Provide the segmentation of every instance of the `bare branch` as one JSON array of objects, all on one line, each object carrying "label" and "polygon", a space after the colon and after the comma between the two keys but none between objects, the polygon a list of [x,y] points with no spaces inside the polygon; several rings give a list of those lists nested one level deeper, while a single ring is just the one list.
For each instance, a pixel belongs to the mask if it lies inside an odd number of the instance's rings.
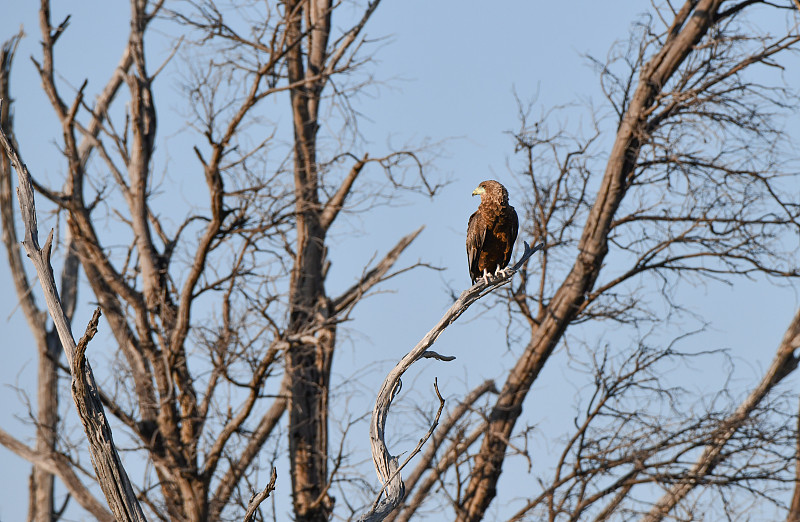
[{"label": "bare branch", "polygon": [[268,485],[260,492],[253,495],[249,503],[243,522],[249,522],[253,519],[258,508],[263,501],[267,499],[271,492],[274,491],[277,477],[276,469],[273,467],[271,472],[271,476]]},{"label": "bare branch", "polygon": [[[397,465],[397,457],[392,457],[390,463],[393,470],[385,479],[382,478],[383,486],[379,492],[369,511],[359,519],[363,521],[379,521],[385,519],[388,514],[392,511],[397,504],[387,509],[385,505],[387,501],[392,502],[393,495],[391,490],[399,487],[400,493],[400,498],[395,502],[399,503],[404,495],[404,488],[400,474],[403,468],[409,463],[412,458],[418,454],[425,443],[430,438],[438,424],[445,402],[439,391],[437,380],[434,380],[434,387],[439,403],[438,408],[430,427],[426,433],[419,441],[416,447],[411,452],[402,464]],[[384,492],[388,487],[390,491],[387,495],[387,500],[382,503],[380,502]],[[397,477],[400,482],[398,486],[394,479]]]},{"label": "bare branch", "polygon": [[[30,174],[4,132],[0,128],[0,142],[18,174],[18,194],[25,230],[24,246],[36,269],[49,311],[57,330],[69,364],[73,372],[73,396],[90,442],[90,451],[99,481],[115,517],[119,520],[143,521],[145,518],[114,445],[110,430],[99,398],[96,394],[96,386],[89,364],[84,365],[83,354],[85,342],[80,354],[72,336],[69,324],[58,295],[50,262],[50,251],[53,235],[51,231],[43,250],[38,243],[38,228]],[[80,369],[80,377],[75,373]]]},{"label": "bare branch", "polygon": [[400,255],[423,230],[424,226],[420,228],[408,235],[403,237],[384,257],[377,265],[363,274],[359,281],[336,298],[332,299],[332,304],[333,314],[338,315],[353,305],[374,286],[382,281],[387,272],[393,267]]},{"label": "bare branch", "polygon": [[370,437],[373,459],[379,477],[386,491],[386,498],[379,503],[374,504],[367,514],[362,515],[361,520],[384,520],[400,503],[404,495],[404,487],[397,458],[389,453],[385,441],[385,427],[389,409],[396,393],[399,389],[401,377],[413,363],[424,357],[439,335],[475,302],[495,289],[509,282],[514,273],[537,251],[543,248],[542,242],[532,248],[525,242],[525,250],[520,259],[513,267],[507,269],[497,278],[479,281],[469,289],[464,291],[440,320],[407,355],[403,357],[382,383],[372,415],[370,426]]},{"label": "bare branch", "polygon": [[277,399],[273,403],[269,410],[265,413],[251,436],[245,449],[241,451],[239,459],[231,462],[229,469],[223,476],[215,491],[211,507],[211,519],[216,519],[222,511],[247,468],[256,457],[270,434],[272,434],[274,429],[285,412],[288,401],[288,379],[284,376]]},{"label": "bare branch", "polygon": [[49,456],[44,456],[13,437],[0,427],[0,444],[29,462],[59,477],[71,495],[85,509],[94,517],[103,522],[114,522],[115,518],[106,508],[103,503],[96,498],[83,483],[75,472],[69,459],[60,453],[54,453]]},{"label": "bare branch", "polygon": [[320,225],[325,229],[329,228],[342,208],[345,200],[351,189],[353,184],[368,160],[368,156],[366,154],[362,159],[358,160],[352,167],[336,192],[324,206],[320,219]]},{"label": "bare branch", "polygon": [[[24,267],[16,231],[12,195],[12,174],[10,162],[7,155],[3,154],[0,158],[0,212],[2,212],[2,235],[9,265],[20,306],[32,332],[43,332],[43,322],[44,318],[37,306]],[[23,33],[22,32],[4,44],[0,61],[0,99],[9,97],[9,87],[11,67],[16,49]],[[8,136],[13,140],[13,135],[10,128],[11,118],[11,104],[9,99],[4,99],[0,108],[0,125]]]},{"label": "bare branch", "polygon": [[[423,475],[428,472],[435,477],[442,474],[450,464],[454,463],[456,459],[451,457],[458,452],[457,448],[466,451],[470,444],[459,437],[455,437],[454,442],[445,452],[445,456],[440,458],[434,463],[438,450],[465,415],[475,408],[475,403],[487,393],[498,394],[493,380],[487,380],[468,393],[446,417],[433,441],[426,450],[416,466],[405,481],[405,496],[403,505],[388,516],[388,520],[408,520],[427,496],[429,489],[423,483],[418,491],[411,500],[410,495],[414,492]],[[480,433],[480,427],[476,432]],[[433,484],[432,480],[427,483]]]},{"label": "bare branch", "polygon": [[786,331],[770,366],[759,384],[738,407],[732,414],[723,420],[694,464],[681,480],[677,481],[653,506],[650,511],[642,520],[648,522],[657,522],[663,520],[686,495],[699,484],[702,479],[711,473],[720,461],[721,455],[726,445],[758,405],[777,384],[796,369],[800,361],[800,354],[794,353],[800,346],[800,310],[798,310]]}]

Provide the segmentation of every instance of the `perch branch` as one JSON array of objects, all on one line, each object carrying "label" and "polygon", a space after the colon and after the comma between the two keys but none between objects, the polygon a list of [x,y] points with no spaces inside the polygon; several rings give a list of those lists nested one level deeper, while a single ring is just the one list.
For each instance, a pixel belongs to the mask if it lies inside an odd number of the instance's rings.
[{"label": "perch branch", "polygon": [[[439,423],[439,420],[444,407],[445,402],[438,388],[438,381],[436,378],[434,382],[434,387],[439,403],[439,407],[432,423],[428,431],[419,441],[417,445],[402,464],[395,469],[385,482],[372,506],[371,511],[374,512],[378,505],[385,489],[391,484],[394,479],[409,462],[414,456],[418,454],[425,443],[432,435]],[[440,360],[452,360],[456,357],[450,357],[452,358]]]},{"label": "perch branch", "polygon": [[543,242],[531,248],[525,241],[525,250],[519,261],[512,267],[504,270],[497,278],[481,279],[474,285],[462,293],[440,320],[407,355],[406,354],[385,379],[379,391],[373,411],[370,426],[370,437],[373,460],[380,480],[384,485],[380,493],[386,492],[386,498],[373,504],[368,512],[359,519],[363,522],[374,522],[383,520],[400,504],[404,495],[404,488],[397,457],[389,454],[385,441],[385,427],[389,409],[400,384],[400,378],[413,363],[422,358],[429,357],[445,360],[443,356],[435,355],[427,349],[433,345],[439,335],[476,301],[497,288],[509,282],[513,275],[533,254],[544,247]]}]

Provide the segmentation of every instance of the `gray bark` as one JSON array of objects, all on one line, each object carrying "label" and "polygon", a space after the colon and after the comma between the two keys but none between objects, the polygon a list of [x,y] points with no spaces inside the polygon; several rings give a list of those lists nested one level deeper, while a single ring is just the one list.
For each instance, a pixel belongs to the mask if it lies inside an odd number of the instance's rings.
[{"label": "gray bark", "polygon": [[[4,132],[0,131],[0,142],[18,174],[18,194],[22,218],[25,226],[25,238],[23,245],[34,265],[44,294],[45,300],[73,375],[73,397],[89,441],[89,449],[98,482],[116,519],[122,521],[142,521],[146,520],[115,447],[91,368],[84,358],[85,342],[80,353],[71,332],[71,328],[57,290],[50,261],[53,234],[52,230],[43,248],[39,247],[38,230],[32,184],[30,174]],[[96,328],[98,313],[93,320]]]},{"label": "gray bark", "polygon": [[[525,242],[525,249],[520,259],[514,266],[507,269],[497,278],[487,280],[481,279],[469,289],[464,291],[439,321],[408,354],[402,358],[386,377],[380,388],[372,414],[370,425],[370,440],[373,460],[379,478],[384,486],[385,498],[378,497],[369,510],[359,519],[363,522],[374,522],[384,520],[399,506],[405,496],[405,488],[400,471],[419,450],[426,437],[401,466],[398,457],[390,454],[385,441],[385,428],[390,406],[400,389],[402,375],[417,361],[423,358],[434,358],[448,362],[455,357],[445,357],[429,350],[441,333],[471,306],[476,301],[503,285],[509,283],[514,273],[522,267],[533,254],[544,247],[542,243],[532,248]],[[439,394],[440,407],[428,437],[437,423],[444,402]]]}]

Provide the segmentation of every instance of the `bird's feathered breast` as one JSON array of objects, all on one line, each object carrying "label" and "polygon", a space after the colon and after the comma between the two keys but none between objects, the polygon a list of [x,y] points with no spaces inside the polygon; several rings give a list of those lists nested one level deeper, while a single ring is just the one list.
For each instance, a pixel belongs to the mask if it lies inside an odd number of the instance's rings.
[{"label": "bird's feathered breast", "polygon": [[474,283],[485,271],[492,273],[497,269],[505,268],[509,263],[513,247],[518,231],[518,217],[513,207],[508,204],[507,193],[498,182],[496,187],[491,184],[484,186],[485,191],[477,211],[469,219],[466,243],[470,275]]}]

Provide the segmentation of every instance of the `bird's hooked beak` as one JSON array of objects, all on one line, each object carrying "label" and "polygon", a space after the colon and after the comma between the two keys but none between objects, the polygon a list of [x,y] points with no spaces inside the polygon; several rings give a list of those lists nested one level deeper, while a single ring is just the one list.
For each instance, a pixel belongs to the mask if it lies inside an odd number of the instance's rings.
[{"label": "bird's hooked beak", "polygon": [[480,187],[475,188],[472,193],[472,196],[479,195],[481,195],[485,193],[485,189],[484,188],[479,186]]}]

